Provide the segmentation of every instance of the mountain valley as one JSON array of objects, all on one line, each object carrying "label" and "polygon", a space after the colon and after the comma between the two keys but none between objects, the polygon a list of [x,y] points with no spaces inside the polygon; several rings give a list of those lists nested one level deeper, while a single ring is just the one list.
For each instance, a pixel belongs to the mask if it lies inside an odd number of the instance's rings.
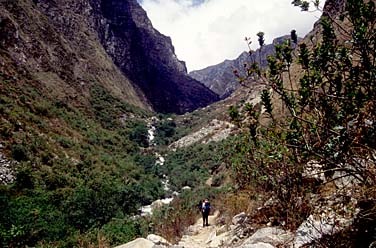
[{"label": "mountain valley", "polygon": [[[321,18],[303,39],[286,35],[254,51],[242,53],[238,58],[188,74],[185,64],[176,57],[171,39],[154,29],[146,13],[135,0],[13,0],[0,0],[0,247],[82,247],[86,248],[171,247],[179,248],[212,247],[367,247],[376,245],[376,153],[375,68],[375,1],[327,0]],[[209,198],[212,207],[208,227],[202,227],[201,214],[197,204]],[[307,1],[293,1],[294,5],[305,10]]]}]

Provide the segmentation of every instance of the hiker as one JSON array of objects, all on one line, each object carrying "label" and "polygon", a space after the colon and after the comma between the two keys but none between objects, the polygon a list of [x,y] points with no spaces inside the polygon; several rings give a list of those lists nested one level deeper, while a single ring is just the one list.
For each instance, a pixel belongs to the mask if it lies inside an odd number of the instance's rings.
[{"label": "hiker", "polygon": [[208,219],[208,218],[210,211],[211,206],[210,205],[210,201],[209,203],[208,199],[205,199],[202,203],[201,211],[202,211],[203,222],[203,226],[209,226]]}]

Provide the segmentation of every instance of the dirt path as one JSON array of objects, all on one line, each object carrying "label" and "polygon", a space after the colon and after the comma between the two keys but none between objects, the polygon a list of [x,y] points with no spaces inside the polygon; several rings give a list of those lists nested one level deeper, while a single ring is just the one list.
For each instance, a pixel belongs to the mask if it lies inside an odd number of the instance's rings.
[{"label": "dirt path", "polygon": [[219,214],[217,210],[214,214],[209,216],[209,226],[205,227],[202,226],[202,220],[201,218],[196,221],[196,223],[188,228],[188,234],[183,236],[181,240],[177,245],[187,248],[201,248],[216,247],[219,245],[212,242],[216,240],[217,234],[218,226],[216,226],[216,220]]}]

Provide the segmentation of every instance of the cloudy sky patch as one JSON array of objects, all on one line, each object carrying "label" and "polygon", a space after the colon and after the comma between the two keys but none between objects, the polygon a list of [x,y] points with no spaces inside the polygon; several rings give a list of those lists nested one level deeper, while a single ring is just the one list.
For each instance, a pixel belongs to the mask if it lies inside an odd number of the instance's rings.
[{"label": "cloudy sky patch", "polygon": [[164,34],[171,37],[175,48],[175,51],[179,59],[186,61],[187,65],[189,71],[199,69],[222,62],[226,59],[234,59],[248,48],[244,40],[246,36],[251,38],[253,42],[253,49],[257,48],[257,39],[256,34],[262,30],[265,34],[266,43],[271,43],[274,38],[287,34],[293,29],[297,30],[298,36],[303,36],[309,32],[320,15],[320,12],[309,13],[300,11],[300,9],[291,5],[291,0],[142,0],[141,4],[146,11],[153,24],[154,27]]}]

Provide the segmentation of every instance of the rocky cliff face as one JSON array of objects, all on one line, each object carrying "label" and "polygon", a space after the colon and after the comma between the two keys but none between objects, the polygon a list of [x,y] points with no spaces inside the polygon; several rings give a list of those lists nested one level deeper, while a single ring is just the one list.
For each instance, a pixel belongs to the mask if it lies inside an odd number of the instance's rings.
[{"label": "rocky cliff face", "polygon": [[170,38],[163,35],[154,29],[145,12],[135,0],[126,1],[114,0],[107,1],[91,0],[93,16],[94,26],[98,33],[101,43],[119,68],[143,91],[155,110],[159,112],[167,112],[184,113],[209,104],[219,99],[216,95],[200,83],[188,76],[185,63],[178,60],[174,52],[174,48]]},{"label": "rocky cliff face", "polygon": [[205,69],[190,72],[190,76],[201,82],[205,85],[210,89],[219,95],[222,99],[227,97],[237,89],[240,85],[235,75],[233,74],[234,70],[238,71],[241,76],[245,76],[246,71],[244,65],[248,65],[256,62],[263,68],[267,68],[267,56],[275,54],[274,46],[281,43],[290,36],[281,36],[283,37],[276,38],[273,42],[273,44],[265,45],[262,49],[258,49],[251,54],[251,55],[247,52],[243,52],[239,57],[234,60],[226,60],[219,64],[205,68]]},{"label": "rocky cliff face", "polygon": [[0,1],[0,53],[1,71],[3,75],[10,75],[17,79],[18,83],[23,84],[25,77],[39,82],[38,87],[42,89],[46,97],[50,97],[58,101],[81,107],[90,107],[90,90],[94,84],[98,84],[105,88],[112,95],[133,105],[146,109],[151,109],[141,91],[137,91],[130,80],[117,67],[101,45],[97,36],[91,27],[89,18],[90,6],[86,1],[43,1],[19,0],[15,1]]},{"label": "rocky cliff face", "polygon": [[59,1],[39,0],[1,1],[0,19],[2,35],[0,41],[3,50],[7,51],[3,55],[16,63],[17,68],[23,67],[47,87],[46,93],[50,93],[57,97],[64,98],[80,98],[77,102],[81,104],[85,102],[91,86],[94,82],[101,84],[113,95],[139,107],[146,108],[150,107],[159,112],[168,112],[183,113],[206,105],[218,99],[217,95],[198,82],[187,75],[185,64],[177,59],[170,39],[154,29],[145,12],[135,0],[124,1],[120,0],[107,1],[103,0],[63,0]]}]

